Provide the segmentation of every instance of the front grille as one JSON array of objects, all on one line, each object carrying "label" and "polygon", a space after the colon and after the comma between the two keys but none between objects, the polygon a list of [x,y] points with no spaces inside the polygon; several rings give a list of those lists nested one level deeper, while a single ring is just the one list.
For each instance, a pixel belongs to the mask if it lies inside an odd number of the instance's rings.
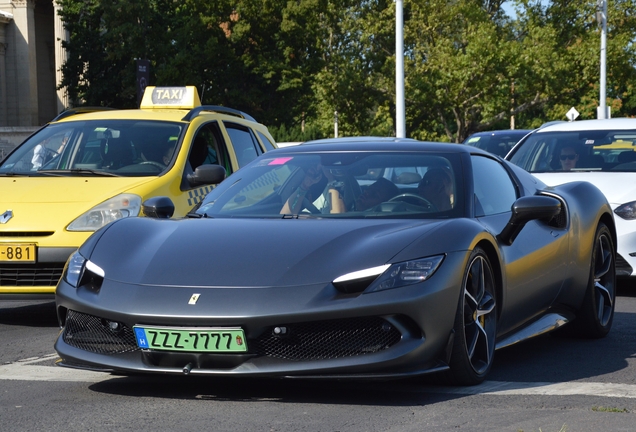
[{"label": "front grille", "polygon": [[0,237],[18,237],[22,238],[27,237],[41,237],[52,236],[54,233],[54,231],[36,232],[17,232],[5,231],[1,231],[0,233]]},{"label": "front grille", "polygon": [[267,356],[289,360],[310,360],[331,359],[355,356],[378,352],[387,349],[398,342],[401,338],[400,332],[386,320],[376,317],[357,318],[292,324],[278,327],[285,328],[286,334],[279,336],[274,334],[273,326],[256,340],[256,348],[258,355]]},{"label": "front grille", "polygon": [[65,263],[37,263],[35,264],[4,264],[0,265],[0,286],[5,287],[11,286],[18,287],[43,286],[56,286],[62,275]]},{"label": "front grille", "polygon": [[[293,361],[331,359],[355,356],[384,351],[401,340],[401,333],[392,325],[383,319],[375,317],[360,318],[301,323],[283,326],[287,333],[281,337],[274,335],[274,327],[270,328],[256,340],[248,341],[249,353]],[[133,331],[130,327],[120,323],[117,331],[110,328],[108,320],[74,311],[69,309],[63,333],[63,340],[68,344],[79,349],[102,354],[112,354],[139,351]]]},{"label": "front grille", "polygon": [[67,344],[80,349],[96,353],[105,354],[115,354],[135,351],[139,350],[133,332],[131,328],[120,323],[120,327],[116,330],[111,329],[107,320],[96,317],[71,310],[69,310],[67,316],[63,334],[63,339]]}]

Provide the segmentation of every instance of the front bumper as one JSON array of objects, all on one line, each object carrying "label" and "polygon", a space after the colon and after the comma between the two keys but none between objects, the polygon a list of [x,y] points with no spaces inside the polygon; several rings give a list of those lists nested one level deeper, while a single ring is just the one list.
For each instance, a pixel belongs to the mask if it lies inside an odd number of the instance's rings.
[{"label": "front bumper", "polygon": [[[461,283],[461,272],[453,272],[448,258],[443,267],[428,281],[406,287],[369,294],[342,294],[330,284],[319,286],[263,288],[207,288],[132,286],[107,280],[97,293],[83,287],[75,289],[62,280],[58,286],[56,297],[60,324],[63,328],[55,344],[62,366],[120,373],[153,373],[243,376],[364,377],[373,378],[407,376],[445,369]],[[175,352],[139,348],[131,328],[136,325],[175,327],[239,327],[244,330],[248,351],[244,353],[209,353]],[[193,292],[202,294],[195,308],[186,304]],[[285,327],[289,330],[282,338],[273,331],[277,327]]]},{"label": "front bumper", "polygon": [[61,247],[55,248],[39,247],[36,263],[0,263],[0,300],[16,300],[44,298],[49,299],[54,298],[55,289],[62,275],[67,258],[78,248],[74,247]]},{"label": "front bumper", "polygon": [[636,277],[636,220],[625,220],[618,216],[614,216],[617,232],[617,251],[618,255],[616,261],[616,274],[620,277]]}]

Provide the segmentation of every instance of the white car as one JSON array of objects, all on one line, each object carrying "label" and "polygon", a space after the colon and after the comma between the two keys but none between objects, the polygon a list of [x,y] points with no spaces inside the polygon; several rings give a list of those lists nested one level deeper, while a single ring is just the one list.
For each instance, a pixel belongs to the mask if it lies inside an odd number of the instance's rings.
[{"label": "white car", "polygon": [[605,195],[614,211],[617,234],[617,249],[616,270],[617,276],[624,276],[636,277],[636,118],[616,118],[603,120],[588,120],[572,122],[555,122],[533,131],[522,140],[506,155],[506,159],[530,172],[548,185],[554,185],[575,181],[587,181],[598,187]]}]

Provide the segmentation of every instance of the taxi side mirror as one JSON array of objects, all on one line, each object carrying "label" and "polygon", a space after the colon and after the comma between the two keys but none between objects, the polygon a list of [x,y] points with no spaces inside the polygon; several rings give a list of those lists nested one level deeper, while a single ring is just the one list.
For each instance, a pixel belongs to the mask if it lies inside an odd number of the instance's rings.
[{"label": "taxi side mirror", "polygon": [[191,187],[208,184],[217,184],[224,180],[226,173],[225,168],[219,165],[211,164],[205,164],[207,165],[202,165],[196,168],[194,174],[188,174],[187,179]]},{"label": "taxi side mirror", "polygon": [[175,209],[174,204],[170,198],[163,196],[156,196],[148,199],[142,203],[142,210],[143,214],[149,217],[156,218],[171,218],[174,213]]}]

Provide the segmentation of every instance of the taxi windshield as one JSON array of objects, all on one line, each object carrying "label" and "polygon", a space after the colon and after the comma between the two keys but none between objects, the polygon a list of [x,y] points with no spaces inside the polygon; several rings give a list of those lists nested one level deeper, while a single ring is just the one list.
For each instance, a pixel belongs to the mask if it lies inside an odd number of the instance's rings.
[{"label": "taxi windshield", "polygon": [[327,218],[366,218],[375,217],[398,218],[442,218],[459,217],[463,214],[462,183],[459,179],[460,166],[458,155],[441,153],[369,152],[299,153],[277,153],[271,156],[264,155],[227,178],[206,197],[196,212],[203,217],[257,217],[280,218],[314,217]]},{"label": "taxi windshield", "polygon": [[49,125],[30,137],[5,159],[0,166],[0,175],[25,175],[29,176],[48,175],[76,175],[85,176],[96,175],[135,176],[155,176],[164,172],[173,162],[177,152],[175,150],[185,126],[179,123],[131,120],[92,120],[86,121],[63,122]]}]

